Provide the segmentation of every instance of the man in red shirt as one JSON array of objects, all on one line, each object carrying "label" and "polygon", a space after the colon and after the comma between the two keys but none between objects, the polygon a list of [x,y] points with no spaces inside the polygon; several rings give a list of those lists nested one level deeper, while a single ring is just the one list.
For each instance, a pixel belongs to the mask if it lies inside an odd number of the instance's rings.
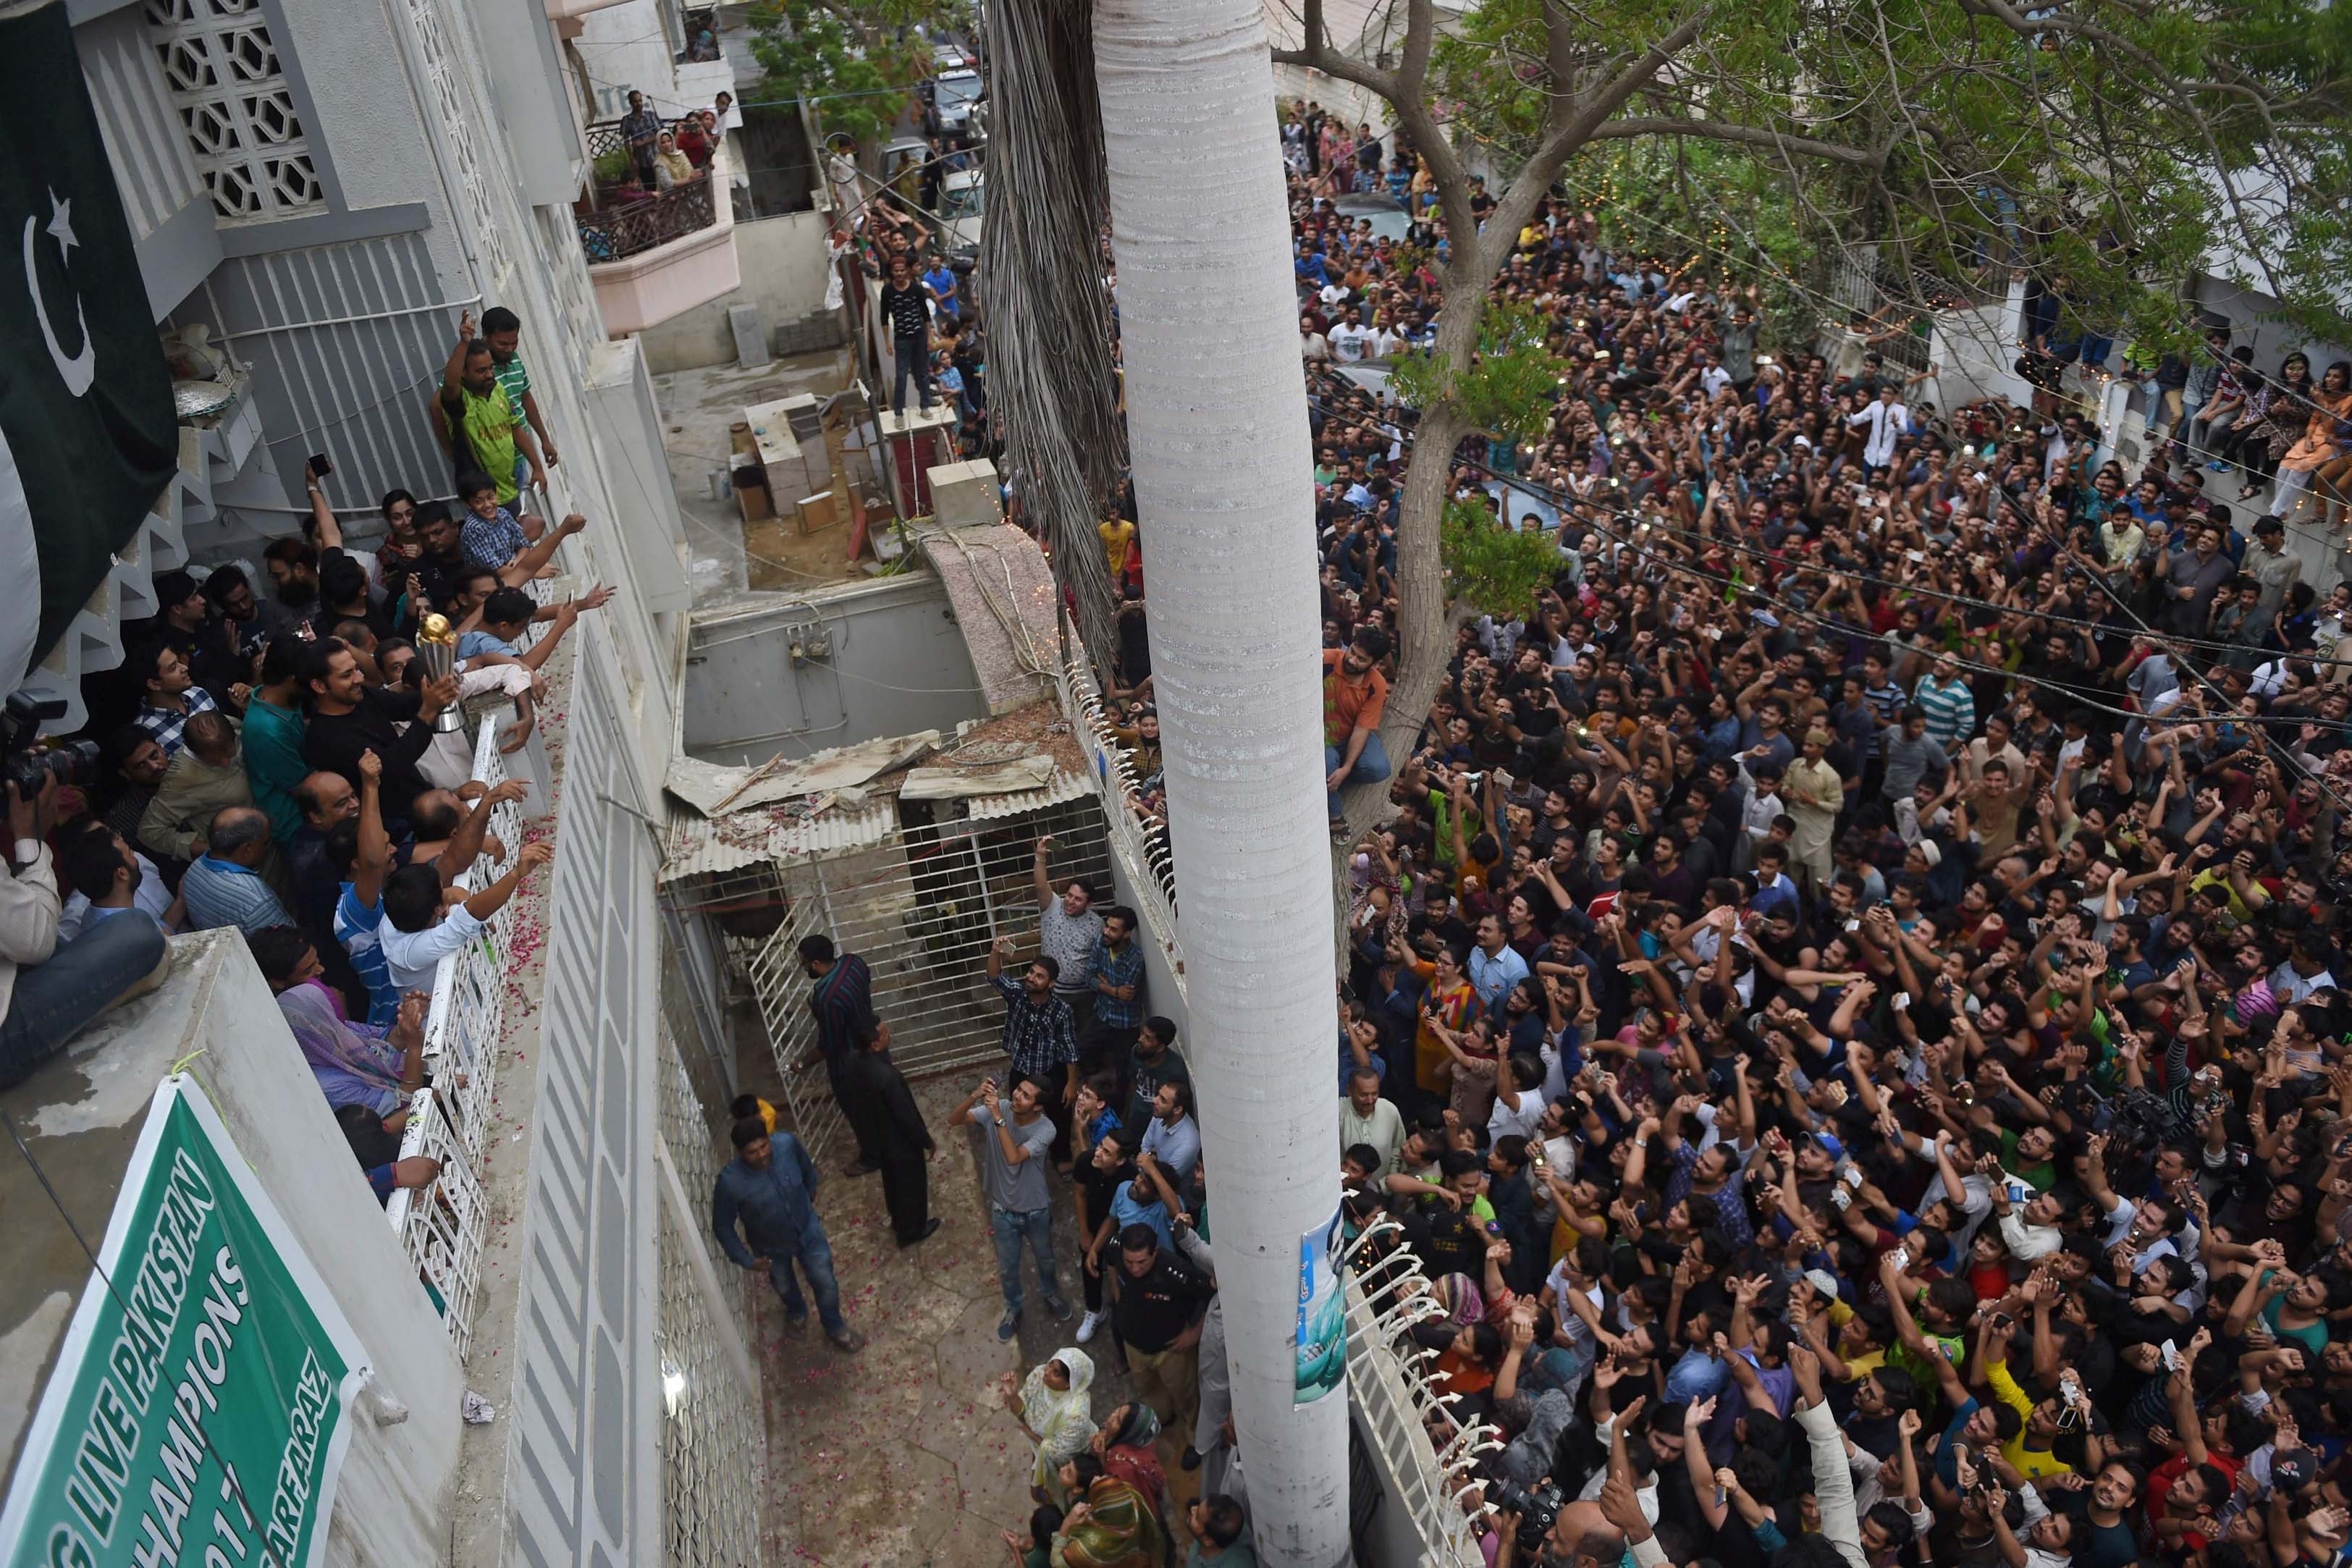
[{"label": "man in red shirt", "polygon": [[1324,734],[1326,748],[1328,813],[1335,827],[1344,821],[1338,792],[1346,784],[1375,782],[1390,777],[1392,768],[1378,732],[1388,692],[1388,683],[1376,666],[1389,653],[1389,637],[1376,626],[1359,629],[1348,648],[1324,651]]},{"label": "man in red shirt", "polygon": [[2146,1488],[2148,1521],[2159,1544],[2170,1552],[2202,1552],[2219,1531],[2219,1514],[2232,1494],[2243,1459],[2211,1447],[2215,1442],[2228,1444],[2226,1417],[2210,1423],[2195,1404],[2193,1369],[2198,1357],[2211,1343],[2211,1331],[2200,1327],[2168,1380],[2168,1394],[2179,1451],[2150,1472]]}]

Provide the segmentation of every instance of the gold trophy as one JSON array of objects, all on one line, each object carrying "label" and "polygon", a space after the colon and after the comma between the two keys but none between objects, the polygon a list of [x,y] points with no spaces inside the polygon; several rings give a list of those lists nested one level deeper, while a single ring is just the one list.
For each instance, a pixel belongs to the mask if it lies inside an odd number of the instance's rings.
[{"label": "gold trophy", "polygon": [[[418,670],[422,679],[427,683],[456,676],[457,637],[448,618],[437,613],[424,616],[415,643]],[[465,724],[461,703],[454,701],[437,713],[432,722],[436,733],[448,734],[461,731]]]}]

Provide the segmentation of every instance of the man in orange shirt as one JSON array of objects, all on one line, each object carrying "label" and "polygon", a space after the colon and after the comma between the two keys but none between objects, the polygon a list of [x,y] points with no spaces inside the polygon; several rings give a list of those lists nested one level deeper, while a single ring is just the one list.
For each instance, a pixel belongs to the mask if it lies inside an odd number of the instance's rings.
[{"label": "man in orange shirt", "polygon": [[1375,626],[1359,630],[1348,648],[1324,651],[1324,694],[1328,813],[1335,826],[1343,820],[1339,792],[1345,784],[1374,782],[1390,777],[1392,768],[1378,732],[1388,692],[1388,683],[1376,666],[1389,653],[1389,637]]}]

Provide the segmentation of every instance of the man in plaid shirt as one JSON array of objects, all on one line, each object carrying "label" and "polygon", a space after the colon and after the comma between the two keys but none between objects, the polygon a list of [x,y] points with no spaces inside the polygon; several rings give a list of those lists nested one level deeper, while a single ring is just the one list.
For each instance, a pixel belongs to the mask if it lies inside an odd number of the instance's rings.
[{"label": "man in plaid shirt", "polygon": [[182,749],[186,721],[199,713],[216,710],[218,704],[204,688],[193,684],[189,663],[169,644],[155,642],[132,652],[129,664],[142,676],[141,705],[133,721],[161,746],[167,760]]},{"label": "man in plaid shirt", "polygon": [[1012,952],[1013,938],[1001,937],[991,948],[986,963],[989,981],[1005,997],[1008,1008],[1002,1043],[1012,1062],[1012,1076],[1038,1083],[1041,1095],[1049,1095],[1055,1078],[1061,1078],[1060,1101],[1065,1107],[1075,1103],[1079,1080],[1074,1016],[1068,1003],[1054,994],[1060,965],[1052,958],[1045,955],[1032,961],[1018,983],[1003,974],[1003,964]]},{"label": "man in plaid shirt", "polygon": [[1090,1077],[1107,1066],[1122,1065],[1135,1043],[1146,1006],[1146,978],[1142,948],[1136,937],[1139,921],[1134,910],[1120,905],[1104,912],[1101,934],[1094,945],[1090,971],[1095,1006],[1093,1022],[1081,1050],[1082,1077]]}]

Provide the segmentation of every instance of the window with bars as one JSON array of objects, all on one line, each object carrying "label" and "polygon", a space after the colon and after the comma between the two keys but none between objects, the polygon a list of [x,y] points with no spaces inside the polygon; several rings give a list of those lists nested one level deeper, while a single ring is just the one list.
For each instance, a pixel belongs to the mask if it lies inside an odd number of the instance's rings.
[{"label": "window with bars", "polygon": [[285,69],[260,0],[145,0],[144,13],[149,38],[162,63],[171,101],[219,219],[230,222],[268,221],[325,209],[325,194]]}]

